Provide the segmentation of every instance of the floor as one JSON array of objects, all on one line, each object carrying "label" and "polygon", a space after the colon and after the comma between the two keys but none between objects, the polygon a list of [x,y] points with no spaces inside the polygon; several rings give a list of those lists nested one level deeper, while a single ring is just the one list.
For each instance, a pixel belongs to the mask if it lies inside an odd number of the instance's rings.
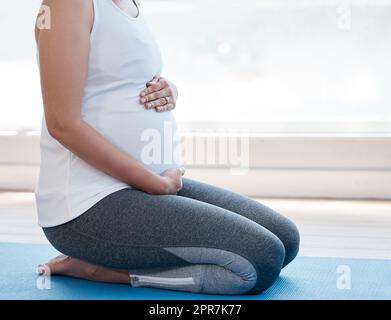
[{"label": "floor", "polygon": [[[258,199],[263,203],[282,213],[295,221],[301,232],[302,241],[300,255],[305,256],[358,258],[391,259],[391,201],[368,201],[296,199]],[[37,225],[36,220],[34,197],[33,193],[0,192],[0,242],[41,243],[47,242],[41,230]]]}]

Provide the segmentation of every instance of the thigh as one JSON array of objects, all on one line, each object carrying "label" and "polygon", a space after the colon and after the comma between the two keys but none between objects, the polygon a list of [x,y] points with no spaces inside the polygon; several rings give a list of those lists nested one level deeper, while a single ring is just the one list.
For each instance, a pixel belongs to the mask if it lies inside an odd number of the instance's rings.
[{"label": "thigh", "polygon": [[[257,283],[257,288],[266,288],[279,273],[285,256],[283,244],[274,234],[258,224],[242,216],[217,206],[193,199],[174,195],[160,196],[153,196],[134,189],[124,189],[105,198],[79,217],[64,225],[44,230],[51,244],[64,254],[97,264],[115,268],[128,269],[175,267],[204,262],[205,257],[195,257],[199,254],[205,254],[205,250],[194,250],[194,248],[210,248],[237,255],[247,260],[260,276]],[[208,263],[215,263],[210,259]]]},{"label": "thigh", "polygon": [[294,259],[298,252],[300,239],[298,229],[292,221],[268,207],[246,196],[208,184],[190,179],[184,177],[183,182],[183,188],[178,195],[211,204],[225,209],[247,218],[264,227],[277,236],[284,244],[286,252],[286,259],[284,266]]}]

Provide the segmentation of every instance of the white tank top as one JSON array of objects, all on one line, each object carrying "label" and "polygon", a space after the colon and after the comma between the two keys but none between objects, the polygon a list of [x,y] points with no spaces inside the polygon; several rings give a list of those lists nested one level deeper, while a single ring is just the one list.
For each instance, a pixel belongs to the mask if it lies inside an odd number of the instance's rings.
[{"label": "white tank top", "polygon": [[[94,25],[91,33],[88,72],[81,109],[82,118],[104,136],[110,142],[135,158],[157,174],[169,169],[179,167],[181,160],[179,138],[175,121],[171,112],[158,113],[154,110],[146,110],[139,100],[139,94],[153,77],[161,75],[162,61],[159,48],[139,9],[138,18],[131,17],[110,0],[93,0],[94,8]],[[43,119],[40,145],[41,151],[41,162],[39,178],[35,190],[39,226],[50,227],[65,223],[79,216],[107,195],[130,186],[96,169],[79,158],[63,146],[48,133],[45,119]]]}]

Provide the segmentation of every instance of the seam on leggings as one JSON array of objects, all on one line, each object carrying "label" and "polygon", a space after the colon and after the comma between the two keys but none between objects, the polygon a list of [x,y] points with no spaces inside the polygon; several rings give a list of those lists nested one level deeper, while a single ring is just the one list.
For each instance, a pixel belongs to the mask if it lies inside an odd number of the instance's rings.
[{"label": "seam on leggings", "polygon": [[229,259],[239,259],[239,264],[245,263],[246,268],[250,267],[248,271],[253,275],[257,276],[257,273],[253,264],[242,256],[236,253],[223,249],[217,249],[208,247],[204,247],[200,248],[192,246],[187,246],[185,247],[165,247],[164,250],[169,252],[182,259],[188,262],[193,264],[212,265],[216,265],[222,267],[222,268],[234,273],[226,264],[219,264],[226,259],[225,259],[213,262],[213,259],[208,261],[204,261],[196,259],[193,259],[191,255],[190,256],[179,252],[174,252],[176,248],[184,249],[186,251],[198,250],[198,251],[210,251],[214,252],[213,257],[218,257],[216,251],[221,252],[225,255],[229,255]]},{"label": "seam on leggings", "polygon": [[[69,227],[70,230],[78,234],[78,235],[85,236],[99,242],[113,244],[111,245],[118,246],[122,246],[134,248],[154,248],[163,249],[168,246],[158,245],[154,246],[146,245],[135,245],[123,244],[115,243],[109,240],[104,240],[97,238],[94,236],[84,233],[81,232],[71,227]],[[223,249],[216,247],[212,246],[192,245],[186,245],[180,244],[182,245],[170,245],[170,247],[183,247],[204,248],[208,248],[220,250],[224,250],[242,257],[244,259],[250,262],[257,274],[257,279],[253,287],[249,290],[246,292],[250,292],[256,285],[258,281],[259,278],[260,280],[260,275],[257,269],[256,265],[252,259],[232,251],[232,250],[227,249]]]}]

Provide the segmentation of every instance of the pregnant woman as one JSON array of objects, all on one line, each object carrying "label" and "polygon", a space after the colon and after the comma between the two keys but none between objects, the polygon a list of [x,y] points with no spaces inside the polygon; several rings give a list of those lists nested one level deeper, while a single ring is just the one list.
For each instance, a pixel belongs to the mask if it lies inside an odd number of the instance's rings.
[{"label": "pregnant woman", "polygon": [[50,13],[50,27],[36,29],[44,109],[41,140],[41,166],[36,195],[39,223],[49,241],[62,255],[38,266],[38,273],[49,275],[57,274],[96,281],[127,284],[133,287],[149,287],[212,294],[258,294],[271,285],[284,267],[294,259],[298,252],[299,236],[298,230],[290,220],[250,198],[204,183],[182,177],[185,170],[181,167],[178,136],[172,110],[176,105],[177,93],[175,85],[161,76],[162,61],[158,45],[143,18],[139,3],[131,0],[45,0],[45,14]]}]

